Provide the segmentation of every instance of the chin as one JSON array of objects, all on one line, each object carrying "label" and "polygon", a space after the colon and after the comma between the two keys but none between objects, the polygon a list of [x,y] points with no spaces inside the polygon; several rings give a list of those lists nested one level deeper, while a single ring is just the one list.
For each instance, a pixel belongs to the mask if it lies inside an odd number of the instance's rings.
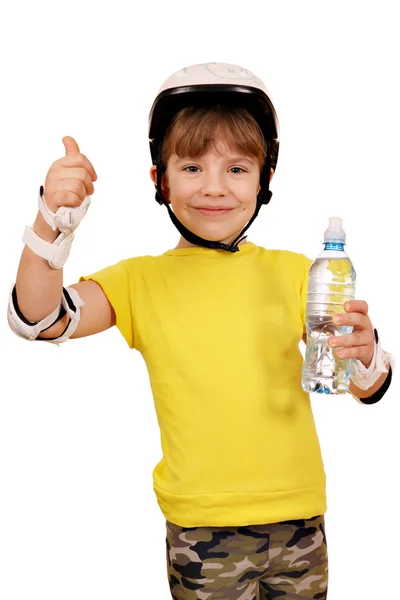
[{"label": "chin", "polygon": [[225,217],[217,218],[185,218],[187,215],[182,211],[176,211],[175,213],[180,222],[190,231],[202,238],[212,241],[233,240],[237,237],[251,218],[253,213],[249,211],[249,215],[241,213],[241,219],[234,218],[230,219]]}]

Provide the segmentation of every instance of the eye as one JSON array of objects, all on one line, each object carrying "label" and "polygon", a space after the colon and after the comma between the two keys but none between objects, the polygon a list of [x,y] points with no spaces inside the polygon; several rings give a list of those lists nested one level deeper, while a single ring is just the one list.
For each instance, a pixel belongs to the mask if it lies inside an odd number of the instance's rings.
[{"label": "eye", "polygon": [[232,172],[233,170],[234,174],[238,174],[243,172],[247,172],[245,170],[239,167],[232,167],[231,170]]},{"label": "eye", "polygon": [[197,166],[193,165],[186,166],[183,170],[187,172],[194,173],[199,169]]}]

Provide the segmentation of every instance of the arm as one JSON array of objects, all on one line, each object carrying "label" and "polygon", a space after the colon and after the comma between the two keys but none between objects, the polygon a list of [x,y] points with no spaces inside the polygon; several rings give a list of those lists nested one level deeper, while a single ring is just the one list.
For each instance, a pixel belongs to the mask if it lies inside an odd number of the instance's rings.
[{"label": "arm", "polygon": [[[366,390],[357,386],[352,379],[350,382],[349,393],[357,400],[364,404],[373,404],[379,401],[383,396],[385,394],[391,383],[392,377],[392,367],[387,355],[386,353],[380,362],[388,369],[388,373],[382,373],[378,379],[369,387]],[[378,332],[374,327],[374,356],[376,355],[380,346]]]},{"label": "arm", "polygon": [[368,400],[361,403],[366,404],[372,404],[380,400],[388,388],[391,382],[392,374],[390,363],[389,362],[384,364],[388,370],[388,373],[383,373],[373,386],[365,390],[362,389],[356,386],[352,380],[350,380],[349,393],[357,399],[363,399]]},{"label": "arm", "polygon": [[54,255],[53,248],[59,248],[64,236],[71,237],[87,209],[90,198],[86,199],[94,190],[93,183],[97,178],[96,172],[88,159],[80,152],[79,147],[73,138],[65,137],[63,141],[67,155],[53,164],[46,177],[44,199],[41,188],[39,203],[40,209],[32,229],[26,228],[24,239],[26,245],[22,253],[15,286],[11,296],[8,316],[11,329],[26,339],[45,339],[57,341],[62,333],[62,342],[71,337],[80,337],[93,334],[108,328],[115,324],[115,316],[114,311],[101,287],[93,281],[78,282],[68,290],[63,289],[63,272],[62,267],[68,255]]},{"label": "arm", "polygon": [[[17,276],[16,291],[19,309],[24,317],[31,322],[38,322],[52,312],[60,303],[63,284],[63,270],[51,268],[46,260],[32,252],[26,245],[22,254]],[[102,289],[96,282],[90,280],[74,284],[70,286],[76,290],[84,304],[80,309],[80,320],[77,328],[70,337],[71,339],[95,334],[115,325],[115,315],[114,310]],[[34,225],[35,232],[41,237],[52,243],[59,233],[53,231],[39,212]],[[55,325],[43,331],[37,339],[47,339],[59,337],[65,329],[69,319],[68,315],[64,315]]]},{"label": "arm", "polygon": [[[49,265],[48,261],[34,253],[28,246],[25,246],[22,253],[16,279],[16,290],[19,308],[24,317],[30,322],[39,321],[51,313],[60,303],[62,293],[63,281],[63,269],[52,269]],[[54,232],[44,219],[39,211],[33,227],[36,234],[47,242],[52,243],[57,238],[59,231]]]},{"label": "arm", "polygon": [[[80,320],[77,328],[70,338],[71,339],[89,336],[98,333],[114,326],[116,322],[115,312],[102,289],[95,281],[89,280],[69,286],[77,291],[84,304],[80,309]],[[64,331],[68,323],[68,316],[66,315],[53,326],[41,333],[39,339],[58,338]]]}]

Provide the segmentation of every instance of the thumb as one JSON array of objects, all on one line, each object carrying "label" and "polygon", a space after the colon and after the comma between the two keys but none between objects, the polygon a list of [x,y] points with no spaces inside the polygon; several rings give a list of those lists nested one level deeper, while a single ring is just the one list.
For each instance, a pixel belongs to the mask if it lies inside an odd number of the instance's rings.
[{"label": "thumb", "polygon": [[67,157],[68,155],[72,155],[77,153],[81,153],[78,145],[74,138],[73,138],[69,136],[66,136],[62,139],[65,149]]}]

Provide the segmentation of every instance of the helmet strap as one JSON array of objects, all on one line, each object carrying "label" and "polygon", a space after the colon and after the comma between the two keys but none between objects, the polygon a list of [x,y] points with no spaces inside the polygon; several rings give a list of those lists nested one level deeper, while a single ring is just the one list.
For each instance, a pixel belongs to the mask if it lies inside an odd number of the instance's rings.
[{"label": "helmet strap", "polygon": [[241,237],[254,221],[258,215],[260,209],[263,204],[268,204],[272,196],[272,192],[269,190],[270,170],[270,161],[268,156],[265,161],[261,172],[260,179],[260,184],[261,188],[258,194],[257,199],[257,203],[255,212],[250,220],[241,232],[235,239],[232,243],[232,245],[238,244],[244,239],[248,236]]}]

